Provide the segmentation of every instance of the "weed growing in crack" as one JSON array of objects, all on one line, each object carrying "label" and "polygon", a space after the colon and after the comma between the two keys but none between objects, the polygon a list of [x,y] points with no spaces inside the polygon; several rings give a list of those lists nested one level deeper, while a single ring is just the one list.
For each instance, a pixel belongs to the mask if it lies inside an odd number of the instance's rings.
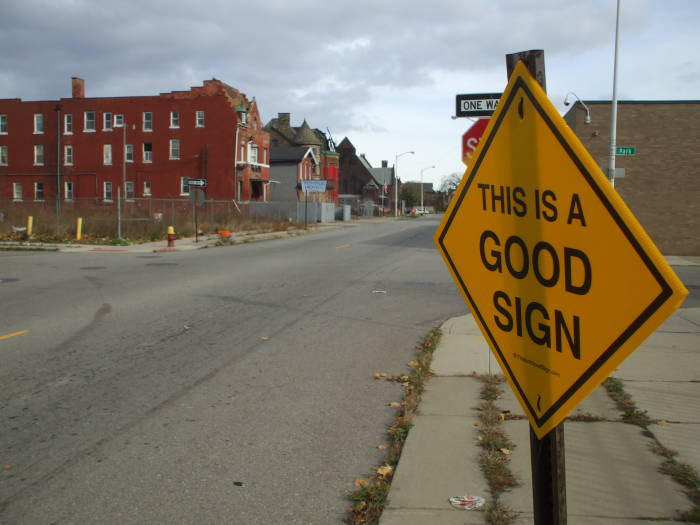
[{"label": "weed growing in crack", "polygon": [[349,498],[355,503],[347,512],[347,522],[353,525],[365,524],[370,525],[377,523],[386,504],[395,468],[400,458],[402,450],[427,381],[432,374],[430,367],[432,356],[440,341],[441,331],[437,328],[429,331],[418,347],[416,359],[407,364],[411,369],[410,373],[397,376],[391,376],[385,373],[373,374],[374,379],[382,379],[399,383],[404,389],[404,398],[402,402],[392,403],[397,409],[393,424],[387,431],[390,437],[390,444],[379,447],[387,450],[387,456],[382,466],[375,468],[375,472],[366,479],[357,479],[354,484],[356,489],[349,494]]}]

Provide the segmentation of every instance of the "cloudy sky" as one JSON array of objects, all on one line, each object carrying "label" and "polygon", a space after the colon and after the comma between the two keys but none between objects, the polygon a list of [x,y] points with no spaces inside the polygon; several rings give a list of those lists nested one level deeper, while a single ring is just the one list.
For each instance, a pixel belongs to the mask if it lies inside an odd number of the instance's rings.
[{"label": "cloudy sky", "polygon": [[[416,151],[399,159],[400,178],[417,180],[422,167],[437,166],[424,172],[425,180],[437,182],[447,174],[462,170],[460,137],[471,123],[465,119],[453,120],[456,93],[501,92],[506,84],[505,54],[528,49],[545,49],[548,96],[563,110],[562,100],[570,90],[585,100],[610,99],[612,88],[615,0],[391,0],[256,0],[252,2],[212,0],[202,3],[177,0],[26,0],[4,3],[0,13],[0,97],[40,100],[70,97],[70,76],[85,78],[88,97],[140,95],[187,89],[215,76],[257,99],[265,123],[279,112],[291,112],[294,126],[306,118],[311,126],[330,131],[337,143],[346,135],[375,167],[385,158],[392,164],[397,153]],[[620,99],[700,99],[699,21],[700,0],[622,0],[618,93]]]}]

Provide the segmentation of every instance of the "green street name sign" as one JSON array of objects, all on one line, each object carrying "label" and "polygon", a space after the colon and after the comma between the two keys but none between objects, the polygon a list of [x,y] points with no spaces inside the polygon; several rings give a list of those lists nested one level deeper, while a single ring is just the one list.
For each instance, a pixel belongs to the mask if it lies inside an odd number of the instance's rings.
[{"label": "green street name sign", "polygon": [[616,147],[616,155],[619,156],[635,156],[636,154],[636,147],[630,146],[620,146]]}]

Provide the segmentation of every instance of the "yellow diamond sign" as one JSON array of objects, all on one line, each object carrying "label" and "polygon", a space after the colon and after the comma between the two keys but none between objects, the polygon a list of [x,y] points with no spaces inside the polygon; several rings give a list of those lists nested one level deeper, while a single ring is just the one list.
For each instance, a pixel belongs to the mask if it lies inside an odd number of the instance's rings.
[{"label": "yellow diamond sign", "polygon": [[517,64],[511,79],[435,236],[435,242],[539,438],[555,427],[682,303],[687,291],[584,147],[522,63]]}]

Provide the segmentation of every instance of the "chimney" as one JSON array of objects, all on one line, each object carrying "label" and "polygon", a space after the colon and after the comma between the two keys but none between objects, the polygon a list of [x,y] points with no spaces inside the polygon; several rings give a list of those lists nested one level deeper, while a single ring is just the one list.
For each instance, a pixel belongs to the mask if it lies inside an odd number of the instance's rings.
[{"label": "chimney", "polygon": [[76,77],[72,77],[72,98],[85,98],[85,82],[83,79]]},{"label": "chimney", "polygon": [[381,163],[381,167],[384,168],[388,168],[388,161],[386,160],[382,160]]},{"label": "chimney", "polygon": [[290,128],[290,113],[278,113],[278,121],[279,125],[285,128]]}]

